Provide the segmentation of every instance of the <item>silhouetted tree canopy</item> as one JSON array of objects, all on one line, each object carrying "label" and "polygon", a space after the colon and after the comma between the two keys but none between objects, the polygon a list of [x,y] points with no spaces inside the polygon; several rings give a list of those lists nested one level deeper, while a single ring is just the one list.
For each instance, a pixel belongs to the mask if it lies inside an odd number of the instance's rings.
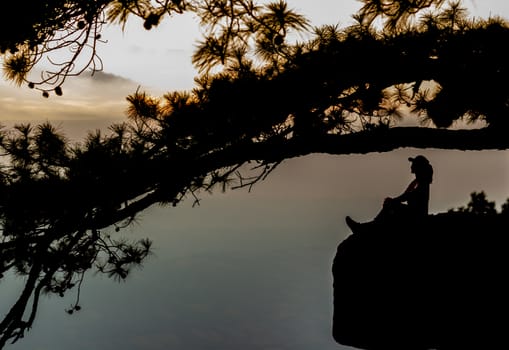
[{"label": "silhouetted tree canopy", "polygon": [[[81,145],[73,145],[51,125],[20,125],[0,133],[3,160],[0,175],[0,216],[2,231],[0,238],[0,277],[10,271],[26,276],[26,284],[18,300],[0,323],[0,347],[21,337],[33,323],[41,293],[63,294],[82,283],[84,272],[91,268],[122,279],[150,253],[150,241],[126,242],[113,234],[136,219],[136,214],[156,203],[176,205],[184,198],[191,197],[198,201],[200,192],[251,186],[264,178],[285,159],[313,153],[345,154],[389,151],[402,147],[457,149],[464,150],[507,149],[509,55],[504,44],[509,38],[509,27],[502,18],[470,19],[459,3],[425,0],[391,1],[367,0],[357,15],[358,24],[345,28],[329,25],[313,29],[306,19],[281,1],[258,4],[248,0],[93,0],[60,0],[46,1],[11,1],[0,14],[0,42],[6,79],[41,90],[46,97],[52,92],[62,96],[65,77],[103,69],[95,48],[101,40],[101,26],[110,22],[124,25],[129,16],[143,17],[146,30],[158,24],[164,16],[192,12],[198,15],[206,32],[192,59],[200,71],[194,90],[170,92],[157,99],[139,90],[128,96],[127,122],[112,126],[107,134],[91,132]],[[54,62],[54,70],[44,71],[38,80],[29,75],[38,64],[59,50],[72,53],[65,62]],[[290,43],[288,38],[291,31],[311,33],[309,41]],[[69,312],[81,308],[78,302]]]}]

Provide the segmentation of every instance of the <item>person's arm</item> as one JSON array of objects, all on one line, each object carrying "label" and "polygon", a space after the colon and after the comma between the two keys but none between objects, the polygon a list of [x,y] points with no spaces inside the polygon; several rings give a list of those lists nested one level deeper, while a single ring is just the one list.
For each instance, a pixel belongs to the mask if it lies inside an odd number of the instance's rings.
[{"label": "person's arm", "polygon": [[417,180],[413,180],[402,194],[396,197],[390,199],[401,203],[407,201],[410,194],[412,192],[417,188],[418,184]]}]

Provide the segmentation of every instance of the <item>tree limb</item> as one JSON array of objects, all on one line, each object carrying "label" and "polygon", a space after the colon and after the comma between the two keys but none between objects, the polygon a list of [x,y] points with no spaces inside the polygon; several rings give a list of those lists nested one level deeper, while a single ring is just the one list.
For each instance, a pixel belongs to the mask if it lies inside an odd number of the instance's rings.
[{"label": "tree limb", "polygon": [[277,162],[282,160],[316,153],[341,154],[359,154],[388,152],[396,149],[409,147],[423,149],[430,148],[464,150],[502,150],[509,149],[509,138],[492,128],[472,129],[461,129],[457,130],[417,127],[396,127],[383,130],[357,132],[346,135],[332,134],[317,136],[309,136],[295,137],[289,140],[273,140],[269,142],[253,143],[240,148],[234,146],[208,156],[208,162],[225,166],[240,162],[252,160],[263,160],[267,162]]}]

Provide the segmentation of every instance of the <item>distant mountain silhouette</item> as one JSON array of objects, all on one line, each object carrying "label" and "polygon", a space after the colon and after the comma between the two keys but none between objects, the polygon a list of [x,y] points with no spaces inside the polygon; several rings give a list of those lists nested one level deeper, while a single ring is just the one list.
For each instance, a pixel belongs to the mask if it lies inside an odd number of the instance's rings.
[{"label": "distant mountain silhouette", "polygon": [[333,335],[338,343],[362,349],[400,349],[404,350],[425,349],[509,349],[508,321],[509,313],[509,289],[507,280],[509,275],[509,216],[500,214],[492,215],[475,215],[467,213],[451,212],[430,215],[426,221],[416,225],[406,222],[366,226],[363,230],[352,234],[340,243],[333,264],[334,296]]}]

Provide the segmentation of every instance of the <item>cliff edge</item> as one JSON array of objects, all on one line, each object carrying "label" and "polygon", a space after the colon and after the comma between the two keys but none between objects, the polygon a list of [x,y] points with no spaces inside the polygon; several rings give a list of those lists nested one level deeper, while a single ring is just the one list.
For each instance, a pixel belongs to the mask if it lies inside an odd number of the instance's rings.
[{"label": "cliff edge", "polygon": [[333,336],[338,343],[362,349],[509,349],[509,289],[507,280],[509,276],[509,216],[497,215],[483,216],[457,212],[432,215],[418,224],[407,222],[397,222],[375,225],[368,225],[358,232],[352,234],[339,244],[332,268],[334,293]]}]

